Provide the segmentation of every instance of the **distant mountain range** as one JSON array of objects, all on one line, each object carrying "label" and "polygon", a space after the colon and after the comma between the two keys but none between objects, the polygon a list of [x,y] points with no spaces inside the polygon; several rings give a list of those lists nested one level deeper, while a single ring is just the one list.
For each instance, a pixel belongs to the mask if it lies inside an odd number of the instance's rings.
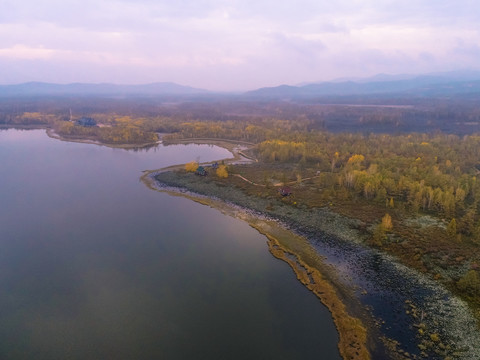
[{"label": "distant mountain range", "polygon": [[16,85],[0,85],[0,96],[85,96],[89,95],[100,96],[140,96],[147,95],[151,96],[158,95],[187,95],[206,94],[210,92],[207,90],[184,86],[169,82],[154,83],[143,85],[120,85],[104,83],[100,84],[75,83],[69,84],[57,84],[38,82],[30,82]]},{"label": "distant mountain range", "polygon": [[[357,79],[340,79],[328,82],[306,83],[297,86],[287,85],[261,88],[241,94],[222,94],[234,97],[251,100],[285,100],[308,99],[324,97],[361,96],[416,96],[420,97],[437,96],[449,96],[467,94],[480,95],[480,72],[466,71],[456,71],[458,72],[436,73],[416,76],[407,74],[395,75],[379,74],[369,78]],[[221,94],[200,89],[168,82],[162,82],[143,85],[120,85],[104,83],[100,84],[75,83],[69,84],[57,84],[38,82],[30,82],[16,85],[0,85],[0,97],[35,96],[91,96],[114,97],[139,96],[175,96],[192,98],[197,96],[206,97],[214,97]]]},{"label": "distant mountain range", "polygon": [[267,87],[245,93],[244,96],[250,98],[277,99],[292,99],[322,97],[328,96],[377,95],[383,95],[388,94],[395,95],[426,96],[438,96],[468,94],[480,94],[480,72],[453,72],[418,76],[408,75],[390,75],[380,74],[370,78],[365,79],[347,80],[342,80],[327,82],[305,84],[298,86],[282,85],[275,87]]}]

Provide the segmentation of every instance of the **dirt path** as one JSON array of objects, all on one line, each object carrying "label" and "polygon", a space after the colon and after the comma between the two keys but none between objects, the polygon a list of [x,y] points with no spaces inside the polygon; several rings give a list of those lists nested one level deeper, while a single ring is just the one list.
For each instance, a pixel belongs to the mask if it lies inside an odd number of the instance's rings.
[{"label": "dirt path", "polygon": [[[281,183],[277,183],[273,184],[273,186],[278,187],[286,185],[293,185],[301,182],[319,177],[319,175],[316,176],[305,178],[299,181],[293,181],[285,183],[286,184]],[[239,174],[233,174],[231,175],[237,177],[255,186],[265,187],[267,186],[263,184],[259,184],[252,181]]]}]

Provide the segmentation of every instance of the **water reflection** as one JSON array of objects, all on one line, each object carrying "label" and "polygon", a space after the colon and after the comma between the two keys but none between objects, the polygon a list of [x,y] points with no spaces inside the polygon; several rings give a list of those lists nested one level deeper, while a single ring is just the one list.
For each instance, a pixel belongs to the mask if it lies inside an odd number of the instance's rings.
[{"label": "water reflection", "polygon": [[141,171],[191,161],[193,156],[208,161],[232,156],[226,149],[204,145],[159,146],[145,151],[128,151],[86,144],[63,142],[48,138],[43,131],[26,131],[9,130],[0,132],[1,185],[0,192],[0,359],[179,359],[244,358],[311,359],[318,358],[339,359],[337,347],[338,337],[330,315],[317,299],[296,280],[288,265],[275,259],[268,253],[264,238],[246,224],[188,200],[153,192],[137,181]]}]

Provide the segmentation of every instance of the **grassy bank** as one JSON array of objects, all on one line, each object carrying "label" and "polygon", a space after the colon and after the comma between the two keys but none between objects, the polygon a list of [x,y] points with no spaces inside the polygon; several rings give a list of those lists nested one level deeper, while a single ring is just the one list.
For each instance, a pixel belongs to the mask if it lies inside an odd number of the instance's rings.
[{"label": "grassy bank", "polygon": [[[366,325],[369,330],[369,340],[375,344],[369,344],[369,349],[374,349],[388,344],[393,350],[389,358],[416,359],[417,355],[413,355],[402,349],[403,345],[394,339],[376,337],[379,331],[371,325],[376,321],[382,322],[371,316],[358,306],[359,289],[355,289],[355,285],[336,280],[336,270],[319,260],[318,249],[311,246],[311,241],[305,241],[309,246],[304,246],[298,238],[311,239],[321,237],[322,241],[338,248],[341,253],[343,245],[355,244],[357,251],[364,251],[369,237],[363,221],[340,215],[327,207],[317,208],[307,208],[303,206],[295,206],[281,196],[267,198],[249,194],[240,187],[214,177],[199,177],[178,168],[176,172],[169,171],[147,174],[144,179],[152,188],[156,188],[158,183],[205,196],[192,199],[220,209],[226,200],[230,205],[252,210],[255,215],[250,217],[251,225],[269,236],[271,253],[289,263],[299,279],[315,293],[313,283],[321,283],[321,278],[333,286],[341,303],[346,304],[353,317],[361,318],[364,324],[357,329],[356,341],[362,338],[362,327]],[[409,299],[401,306],[409,318],[409,326],[414,333],[419,332],[415,337],[418,342],[418,356],[428,356],[441,353],[443,357],[461,358],[479,344],[478,330],[471,314],[464,304],[453,298],[442,288],[420,274],[396,264],[395,260],[374,252],[373,256],[380,256],[388,262],[392,262],[396,280],[407,284],[413,278],[434,295],[413,301]],[[293,229],[306,237],[284,236],[273,235],[270,229],[262,229],[252,220],[263,215],[280,221],[283,227]],[[442,312],[434,313],[435,309],[448,307],[450,314],[442,321]],[[421,310],[417,306],[428,309],[428,318],[424,321],[420,321]],[[336,323],[339,330],[344,335],[350,331]],[[354,329],[357,323],[346,320]],[[348,347],[350,349],[357,347],[350,341]],[[239,212],[228,215],[239,217]],[[328,292],[319,289],[319,294]],[[342,307],[336,304],[335,308]]]},{"label": "grassy bank", "polygon": [[[357,221],[358,239],[365,245],[394,256],[403,264],[433,278],[469,304],[480,322],[480,299],[478,289],[479,283],[474,280],[469,283],[465,277],[470,272],[474,275],[480,264],[479,243],[473,238],[461,237],[457,234],[454,236],[449,233],[450,220],[426,211],[411,212],[402,201],[397,201],[394,206],[392,197],[390,202],[371,200],[367,200],[362,196],[336,188],[335,174],[326,172],[318,175],[310,168],[292,170],[292,164],[277,164],[257,163],[246,166],[235,166],[231,170],[233,176],[224,182],[241,189],[246,195],[271,201],[271,208],[278,200],[278,188],[275,183],[286,182],[291,189],[292,195],[281,199],[283,205],[288,205],[292,211],[301,210],[305,213],[316,212],[320,209],[327,209],[332,212]],[[388,230],[381,228],[382,218],[388,213],[391,218],[391,224]],[[329,186],[325,186],[325,178],[330,178],[331,182]],[[247,178],[249,182],[240,179]]]},{"label": "grassy bank", "polygon": [[[339,351],[344,359],[361,360],[366,360],[371,358],[367,343],[367,330],[360,319],[348,312],[344,301],[352,302],[351,293],[346,300],[347,289],[343,288],[340,293],[336,288],[332,279],[335,275],[305,238],[286,229],[277,222],[273,220],[259,216],[259,214],[235,206],[213,197],[201,196],[195,194],[163,189],[173,196],[181,196],[217,209],[227,215],[241,219],[267,237],[269,250],[275,257],[288,263],[296,275],[298,280],[314,293],[330,311],[336,327],[339,333]],[[158,190],[154,179],[147,175],[141,178],[147,186],[154,190]],[[159,176],[175,173],[169,172],[162,172]],[[322,273],[317,269],[322,269]]]}]

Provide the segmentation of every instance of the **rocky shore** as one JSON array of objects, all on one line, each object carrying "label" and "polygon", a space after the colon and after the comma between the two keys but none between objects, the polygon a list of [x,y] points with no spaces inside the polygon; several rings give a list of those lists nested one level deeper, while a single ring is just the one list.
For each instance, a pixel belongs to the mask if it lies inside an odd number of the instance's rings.
[{"label": "rocky shore", "polygon": [[146,174],[150,186],[161,190],[219,199],[253,214],[276,221],[289,230],[306,238],[316,253],[322,257],[324,265],[316,265],[318,269],[333,285],[342,301],[346,304],[350,314],[361,319],[368,329],[368,344],[372,358],[413,359],[480,359],[480,333],[473,315],[467,305],[452,295],[433,280],[400,264],[396,260],[365,245],[365,236],[360,230],[363,224],[358,220],[339,215],[326,208],[309,209],[294,207],[284,204],[280,199],[265,199],[247,195],[240,189],[216,181],[212,178],[202,178],[180,171],[159,171]]}]

